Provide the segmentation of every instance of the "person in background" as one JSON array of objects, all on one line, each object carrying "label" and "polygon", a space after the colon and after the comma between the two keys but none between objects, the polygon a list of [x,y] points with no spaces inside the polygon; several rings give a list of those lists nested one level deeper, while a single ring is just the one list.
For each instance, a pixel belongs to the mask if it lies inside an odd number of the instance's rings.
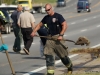
[{"label": "person in background", "polygon": [[15,39],[13,47],[13,51],[16,52],[20,52],[21,50],[22,37],[21,30],[17,23],[19,17],[22,12],[23,8],[22,5],[18,5],[17,8],[18,9],[14,11],[11,15],[12,21],[13,19],[13,24],[12,25],[15,37]]},{"label": "person in background", "polygon": [[33,36],[32,38],[30,34],[32,33],[32,32],[35,26],[34,23],[35,23],[35,19],[33,15],[33,14],[30,13],[30,9],[27,5],[24,9],[24,12],[20,15],[18,20],[18,24],[21,29],[22,35],[23,33],[24,47],[23,49],[28,56],[29,54],[29,50],[33,41]]},{"label": "person in background", "polygon": [[[40,35],[38,36],[48,36],[48,29],[47,24],[45,24],[36,32]],[[46,43],[47,38],[40,37],[41,41],[40,39],[40,54],[42,58],[44,55],[43,50],[44,52],[44,47]],[[54,56],[55,60],[59,60],[60,58],[56,55]]]},{"label": "person in background", "polygon": [[[39,36],[47,36],[48,35],[47,26],[45,23],[37,32],[39,35]],[[45,44],[46,44],[46,40],[48,39],[41,37],[40,37],[41,41],[40,39],[40,53],[42,58],[44,55],[43,53]]]},{"label": "person in background", "polygon": [[68,53],[67,48],[64,43],[64,41],[62,41],[63,37],[64,34],[67,28],[67,24],[65,20],[62,15],[55,12],[54,12],[53,8],[51,4],[47,4],[45,5],[45,9],[47,13],[47,14],[35,28],[31,34],[32,38],[33,37],[37,34],[36,33],[41,27],[42,26],[45,24],[47,24],[48,30],[49,28],[48,33],[48,37],[54,38],[53,37],[57,39],[47,39],[46,42],[44,49],[44,53],[46,61],[47,71],[47,75],[54,75],[54,71],[55,67],[54,68],[55,64],[54,66],[55,63],[54,54],[58,54],[57,55],[61,60],[64,65],[68,68],[68,70],[66,74],[70,75],[71,73],[72,75],[73,68],[72,68],[73,66],[71,61],[69,57],[68,58]]}]

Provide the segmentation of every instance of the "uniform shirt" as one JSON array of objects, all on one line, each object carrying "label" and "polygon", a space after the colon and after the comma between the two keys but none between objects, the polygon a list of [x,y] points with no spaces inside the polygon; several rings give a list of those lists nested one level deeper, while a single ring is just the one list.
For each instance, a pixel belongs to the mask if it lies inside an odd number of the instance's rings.
[{"label": "uniform shirt", "polygon": [[26,11],[20,15],[18,20],[18,24],[20,24],[21,28],[28,28],[32,27],[32,23],[35,22],[34,16],[30,13],[30,12]]},{"label": "uniform shirt", "polygon": [[48,33],[52,35],[55,35],[60,33],[60,32],[57,27],[59,25],[60,28],[62,28],[61,24],[65,21],[65,20],[62,15],[61,15],[57,13],[53,13],[55,14],[51,16],[47,15],[43,18],[41,22],[44,24],[48,24],[47,25],[49,29],[49,32]]},{"label": "uniform shirt", "polygon": [[22,12],[20,12],[16,10],[17,11],[14,11],[11,15],[11,17],[13,21],[13,25],[17,25],[17,23],[19,16]]}]

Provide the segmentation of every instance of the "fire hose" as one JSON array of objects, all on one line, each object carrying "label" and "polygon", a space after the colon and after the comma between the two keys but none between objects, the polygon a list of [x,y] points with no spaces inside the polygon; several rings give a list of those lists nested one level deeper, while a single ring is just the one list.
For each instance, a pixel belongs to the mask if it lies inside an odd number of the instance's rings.
[{"label": "fire hose", "polygon": [[[81,45],[81,46],[86,44],[87,47],[90,43],[89,40],[85,37],[79,37],[77,41],[76,42],[72,40],[66,39],[62,39],[62,41],[67,41],[72,42],[76,45]],[[57,40],[57,37],[45,36],[41,36],[37,35],[34,37],[40,37],[49,39],[53,40]]]}]

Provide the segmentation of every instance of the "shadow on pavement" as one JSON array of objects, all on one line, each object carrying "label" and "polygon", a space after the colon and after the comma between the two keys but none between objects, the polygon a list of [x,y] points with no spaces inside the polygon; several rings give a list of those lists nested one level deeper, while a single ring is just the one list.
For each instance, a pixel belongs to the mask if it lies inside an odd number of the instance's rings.
[{"label": "shadow on pavement", "polygon": [[23,59],[42,59],[43,60],[44,59],[45,61],[45,58],[37,57],[23,57]]},{"label": "shadow on pavement", "polygon": [[[22,72],[16,71],[16,75],[20,73],[20,74],[24,74],[29,72]],[[32,73],[34,74],[29,74],[32,75],[45,75],[42,73]]]}]

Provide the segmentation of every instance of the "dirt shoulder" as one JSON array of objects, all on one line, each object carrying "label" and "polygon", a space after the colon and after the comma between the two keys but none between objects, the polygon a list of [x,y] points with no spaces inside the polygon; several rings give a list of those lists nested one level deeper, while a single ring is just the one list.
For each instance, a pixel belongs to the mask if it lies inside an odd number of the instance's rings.
[{"label": "dirt shoulder", "polygon": [[[78,56],[73,59],[71,59],[73,64],[73,74],[71,75],[100,75],[100,56],[99,58],[95,58],[92,54],[92,57],[91,54],[79,54]],[[56,68],[55,73],[55,75],[63,75],[64,72],[67,72],[67,70],[65,66],[61,66],[60,68]]]}]

